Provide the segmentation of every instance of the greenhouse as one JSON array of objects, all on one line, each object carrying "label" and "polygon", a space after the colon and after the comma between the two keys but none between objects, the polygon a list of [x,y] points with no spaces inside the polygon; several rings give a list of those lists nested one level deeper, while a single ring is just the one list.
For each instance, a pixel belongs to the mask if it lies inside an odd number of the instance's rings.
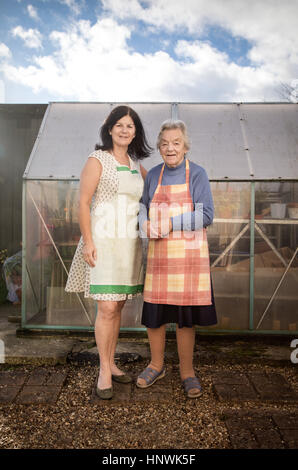
[{"label": "greenhouse", "polygon": [[[216,333],[287,334],[298,333],[298,105],[290,103],[127,103],[136,110],[143,122],[150,144],[154,147],[161,123],[168,118],[180,119],[186,122],[191,142],[188,158],[205,168],[210,180],[215,209],[213,224],[207,228],[212,276],[218,320],[218,324],[212,327],[200,327],[199,331]],[[80,237],[78,214],[79,180],[83,165],[99,139],[99,129],[112,108],[120,103],[49,103],[23,177],[22,329],[41,330],[63,330],[92,331],[96,313],[96,302],[85,298],[83,293],[65,293],[65,285],[71,261]],[[127,302],[122,315],[121,331],[140,331],[146,329],[140,324],[142,296]],[[142,162],[147,170],[162,162],[156,149],[151,157]]]}]

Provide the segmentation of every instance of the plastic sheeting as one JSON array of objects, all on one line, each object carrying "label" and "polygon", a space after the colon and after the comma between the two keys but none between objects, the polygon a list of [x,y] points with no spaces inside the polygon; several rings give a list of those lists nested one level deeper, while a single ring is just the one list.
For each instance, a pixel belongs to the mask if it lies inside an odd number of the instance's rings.
[{"label": "plastic sheeting", "polygon": [[[216,103],[127,103],[137,111],[141,118],[150,144],[155,149],[152,157],[144,161],[144,166],[149,169],[162,161],[156,148],[156,139],[162,122],[170,117],[185,120],[192,144],[188,157],[205,168],[210,180],[239,180],[298,179],[298,105],[290,103],[258,103],[254,104]],[[48,107],[37,139],[24,174],[26,179],[79,179],[81,170],[87,157],[94,149],[95,143],[99,141],[99,129],[112,108],[119,104],[101,103],[51,103]]]}]

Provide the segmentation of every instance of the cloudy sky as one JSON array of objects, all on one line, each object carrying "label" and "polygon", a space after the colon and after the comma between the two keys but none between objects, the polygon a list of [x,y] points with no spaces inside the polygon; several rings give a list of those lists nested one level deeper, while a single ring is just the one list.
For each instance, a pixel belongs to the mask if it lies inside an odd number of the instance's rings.
[{"label": "cloudy sky", "polygon": [[298,36],[297,32],[298,0],[0,0],[0,102],[15,103],[46,103],[50,101],[163,101],[226,102],[237,101],[281,101],[278,91],[281,82],[298,83]]}]

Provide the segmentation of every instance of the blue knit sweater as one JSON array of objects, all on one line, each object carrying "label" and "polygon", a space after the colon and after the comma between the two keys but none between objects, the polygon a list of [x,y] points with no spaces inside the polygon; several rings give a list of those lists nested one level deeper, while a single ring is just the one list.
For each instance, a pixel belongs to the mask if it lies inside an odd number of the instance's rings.
[{"label": "blue knit sweater", "polygon": [[[195,210],[192,212],[185,213],[171,218],[173,227],[173,231],[180,230],[193,230],[205,227],[211,224],[213,220],[214,210],[213,200],[211,192],[209,180],[206,171],[200,166],[193,162],[189,161],[190,177],[190,192]],[[142,228],[144,220],[148,220],[148,213],[150,202],[152,201],[158,182],[163,163],[148,171],[145,181],[143,193],[140,203],[140,209],[138,218],[141,236],[145,237]],[[185,158],[181,164],[174,168],[169,168],[166,164],[164,171],[161,185],[183,184],[186,181]]]}]

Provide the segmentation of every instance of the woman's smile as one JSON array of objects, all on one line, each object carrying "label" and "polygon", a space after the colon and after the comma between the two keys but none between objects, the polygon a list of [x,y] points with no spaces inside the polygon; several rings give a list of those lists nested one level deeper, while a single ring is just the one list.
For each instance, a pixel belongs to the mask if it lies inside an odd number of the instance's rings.
[{"label": "woman's smile", "polygon": [[172,129],[168,130],[164,130],[162,134],[161,142],[159,147],[160,153],[165,163],[170,167],[175,167],[179,165],[183,160],[185,156],[186,151],[185,144],[182,133],[180,129]]},{"label": "woman's smile", "polygon": [[134,123],[132,119],[128,114],[115,123],[113,127],[110,132],[113,141],[113,145],[124,145],[126,146],[130,144],[135,136],[136,129]]}]

